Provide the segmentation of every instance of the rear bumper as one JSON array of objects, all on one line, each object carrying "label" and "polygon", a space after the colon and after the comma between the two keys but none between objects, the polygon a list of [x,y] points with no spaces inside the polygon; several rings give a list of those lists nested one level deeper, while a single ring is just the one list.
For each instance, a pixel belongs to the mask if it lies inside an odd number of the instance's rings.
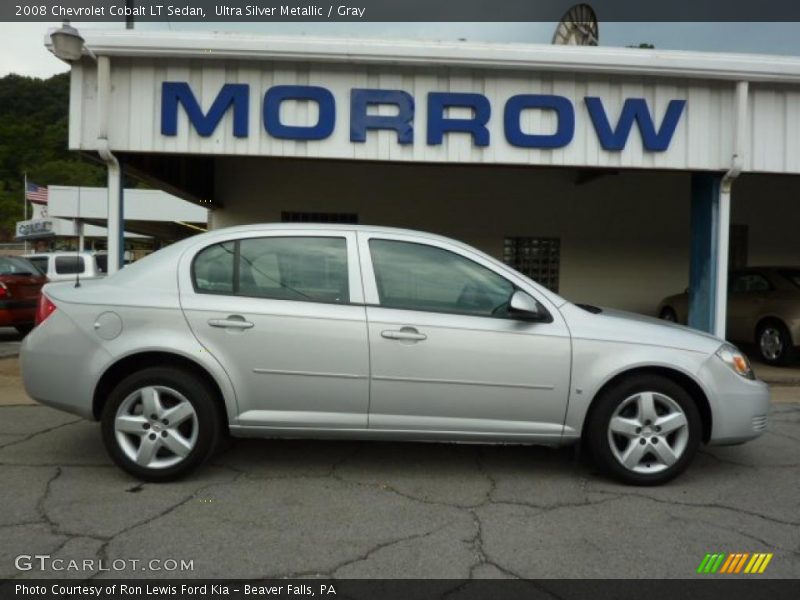
[{"label": "rear bumper", "polygon": [[714,355],[704,365],[699,374],[706,385],[706,390],[713,390],[714,394],[709,396],[712,413],[712,428],[709,444],[716,445],[737,444],[759,437],[767,430],[770,406],[770,392],[767,384],[759,380],[748,380],[738,375]]},{"label": "rear bumper", "polygon": [[37,402],[93,420],[93,395],[98,373],[108,358],[108,353],[95,341],[84,334],[62,310],[58,310],[23,339],[20,355],[23,383],[27,394]]}]

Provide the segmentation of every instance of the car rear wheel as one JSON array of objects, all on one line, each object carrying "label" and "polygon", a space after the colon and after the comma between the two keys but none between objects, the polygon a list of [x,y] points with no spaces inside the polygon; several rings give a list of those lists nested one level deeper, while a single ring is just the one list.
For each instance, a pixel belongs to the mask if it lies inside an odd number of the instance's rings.
[{"label": "car rear wheel", "polygon": [[182,370],[168,367],[152,367],[129,375],[113,389],[103,410],[101,425],[104,444],[111,457],[119,467],[136,477],[148,481],[170,481],[184,476],[193,470],[213,452],[220,438],[221,426],[213,395],[205,383],[192,374]]},{"label": "car rear wheel", "polygon": [[793,344],[790,333],[784,324],[779,321],[766,321],[759,326],[757,334],[757,343],[761,359],[768,364],[773,365],[787,365],[794,359],[794,351]]},{"label": "car rear wheel", "polygon": [[699,412],[691,396],[679,385],[667,378],[656,375],[639,375],[622,381],[602,392],[592,412],[588,433],[588,444],[593,458],[606,472],[623,482],[636,485],[657,485],[667,482],[682,472],[693,459],[701,440],[701,424]]}]

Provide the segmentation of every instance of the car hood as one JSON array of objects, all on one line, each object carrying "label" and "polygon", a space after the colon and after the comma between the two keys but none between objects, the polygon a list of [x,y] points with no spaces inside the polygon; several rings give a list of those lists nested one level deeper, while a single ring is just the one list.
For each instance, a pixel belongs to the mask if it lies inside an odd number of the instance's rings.
[{"label": "car hood", "polygon": [[561,311],[568,323],[573,338],[593,339],[681,349],[708,354],[714,353],[725,341],[710,334],[681,325],[634,313],[612,309],[603,308],[600,312],[594,313],[569,303],[561,307]]}]

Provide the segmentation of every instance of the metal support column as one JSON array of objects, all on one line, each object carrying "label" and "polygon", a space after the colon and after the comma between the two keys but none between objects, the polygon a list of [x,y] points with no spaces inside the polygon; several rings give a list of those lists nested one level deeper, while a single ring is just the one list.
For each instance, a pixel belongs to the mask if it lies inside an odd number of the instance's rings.
[{"label": "metal support column", "polygon": [[[728,213],[720,210],[721,176],[710,173],[693,173],[691,180],[691,251],[689,301],[689,326],[711,333],[716,332],[717,306],[719,295],[717,290],[718,280],[720,233],[722,227],[727,231],[728,223]],[[727,253],[723,268],[727,270]],[[725,223],[721,222],[724,215]],[[727,234],[725,238],[727,244]]]}]

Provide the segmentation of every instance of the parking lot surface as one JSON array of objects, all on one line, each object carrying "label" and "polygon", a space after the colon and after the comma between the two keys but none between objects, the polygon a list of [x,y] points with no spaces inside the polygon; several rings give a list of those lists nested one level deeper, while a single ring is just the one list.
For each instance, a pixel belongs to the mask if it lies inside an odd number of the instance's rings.
[{"label": "parking lot surface", "polygon": [[188,480],[169,484],[141,484],[111,465],[101,444],[98,425],[37,405],[0,407],[0,577],[42,577],[39,571],[17,571],[13,561],[19,554],[46,554],[68,560],[103,559],[107,568],[113,560],[193,560],[193,571],[168,573],[128,566],[121,571],[64,571],[43,574],[76,577],[234,577],[257,578],[290,576],[466,578],[514,577],[691,578],[707,552],[771,552],[775,555],[762,577],[799,577],[800,565],[800,403],[775,404],[768,434],[750,444],[734,447],[704,449],[686,473],[667,486],[655,488],[624,487],[606,479],[576,459],[573,450],[506,446],[363,442],[238,440]]}]

